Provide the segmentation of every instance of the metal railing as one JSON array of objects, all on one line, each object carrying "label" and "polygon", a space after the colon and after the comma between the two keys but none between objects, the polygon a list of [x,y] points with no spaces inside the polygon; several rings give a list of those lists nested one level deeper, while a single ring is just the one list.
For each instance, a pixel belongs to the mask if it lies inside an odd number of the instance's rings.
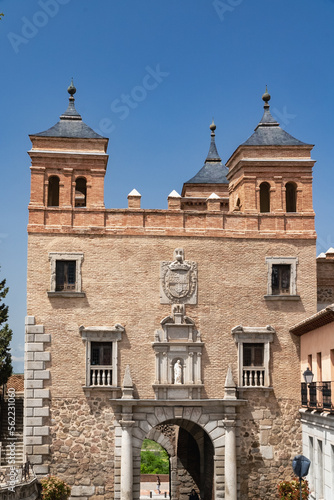
[{"label": "metal railing", "polygon": [[321,410],[334,411],[334,407],[332,399],[332,392],[333,394],[332,386],[333,382],[329,381],[323,382],[312,382],[311,384],[301,383],[301,402],[302,406],[310,409]]}]

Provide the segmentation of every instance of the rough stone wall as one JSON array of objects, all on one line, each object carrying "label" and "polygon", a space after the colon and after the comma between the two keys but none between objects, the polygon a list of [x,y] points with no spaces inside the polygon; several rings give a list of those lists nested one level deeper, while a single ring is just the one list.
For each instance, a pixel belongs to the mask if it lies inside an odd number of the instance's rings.
[{"label": "rough stone wall", "polygon": [[299,401],[292,399],[276,399],[273,391],[260,391],[251,389],[243,392],[243,397],[248,399],[248,403],[240,413],[239,431],[240,437],[240,455],[239,459],[240,497],[255,500],[270,498],[276,498],[277,492],[277,484],[284,479],[288,479],[293,476],[291,462],[294,456],[302,452],[300,416],[298,410]]},{"label": "rough stone wall", "polygon": [[50,468],[50,473],[63,478],[71,487],[73,497],[93,497],[98,496],[107,500],[114,498],[114,415],[107,395],[101,393],[89,399],[83,398],[53,398],[51,406],[51,422],[50,445],[51,449]]}]

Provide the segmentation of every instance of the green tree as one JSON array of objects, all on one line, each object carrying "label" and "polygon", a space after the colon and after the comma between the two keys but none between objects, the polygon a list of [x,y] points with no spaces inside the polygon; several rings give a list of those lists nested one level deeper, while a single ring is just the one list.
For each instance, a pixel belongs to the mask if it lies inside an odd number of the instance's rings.
[{"label": "green tree", "polygon": [[4,278],[0,283],[0,385],[5,384],[12,373],[12,363],[10,349],[9,345],[12,339],[12,331],[9,327],[7,322],[8,318],[8,306],[3,303],[3,300],[6,296],[8,292],[8,287],[6,287],[6,281]]},{"label": "green tree", "polygon": [[141,455],[141,474],[169,474],[169,457],[167,452],[157,443],[153,441],[145,439],[142,446]]}]

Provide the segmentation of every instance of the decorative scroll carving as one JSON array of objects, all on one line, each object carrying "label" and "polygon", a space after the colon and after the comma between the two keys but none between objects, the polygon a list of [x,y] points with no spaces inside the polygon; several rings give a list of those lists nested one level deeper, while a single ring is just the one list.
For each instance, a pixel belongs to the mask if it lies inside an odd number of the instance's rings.
[{"label": "decorative scroll carving", "polygon": [[165,304],[171,303],[178,304],[197,304],[197,263],[195,262],[183,260],[185,256],[183,248],[176,248],[174,251],[174,261],[165,261],[161,262],[160,281],[161,285],[160,290],[160,303]]}]

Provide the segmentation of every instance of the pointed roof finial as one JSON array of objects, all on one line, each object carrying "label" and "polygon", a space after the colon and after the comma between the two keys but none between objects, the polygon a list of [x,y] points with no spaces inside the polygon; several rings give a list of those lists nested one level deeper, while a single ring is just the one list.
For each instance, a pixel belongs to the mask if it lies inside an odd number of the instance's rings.
[{"label": "pointed roof finial", "polygon": [[208,155],[206,159],[206,162],[211,161],[221,161],[221,159],[218,153],[215,142],[215,134],[216,126],[213,119],[212,120],[212,124],[210,125],[211,135],[211,142]]},{"label": "pointed roof finial", "polygon": [[210,125],[211,135],[211,136],[215,136],[216,124],[215,126],[214,120],[212,117],[212,124]]},{"label": "pointed roof finial", "polygon": [[271,98],[271,97],[269,93],[268,92],[267,86],[266,84],[266,89],[264,94],[262,95],[262,99],[265,103],[264,107],[269,107],[268,101],[269,102]]},{"label": "pointed roof finial", "polygon": [[70,86],[69,86],[67,90],[71,97],[73,98],[73,97],[76,92],[76,87],[74,85],[73,81],[73,77],[72,77]]}]

